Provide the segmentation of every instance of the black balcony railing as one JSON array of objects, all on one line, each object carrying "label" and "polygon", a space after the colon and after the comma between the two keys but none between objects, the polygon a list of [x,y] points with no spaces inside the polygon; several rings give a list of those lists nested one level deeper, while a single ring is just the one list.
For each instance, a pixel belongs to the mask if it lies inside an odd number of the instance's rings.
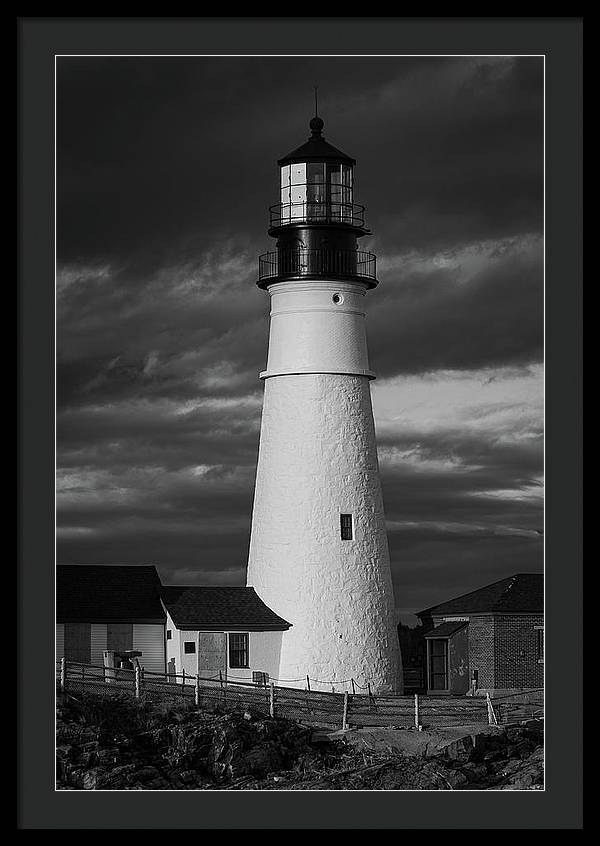
[{"label": "black balcony railing", "polygon": [[281,203],[270,207],[270,224],[271,228],[301,223],[340,223],[363,229],[365,225],[365,207],[352,203],[329,201],[299,202]]},{"label": "black balcony railing", "polygon": [[259,283],[278,278],[356,278],[367,280],[374,286],[376,282],[376,256],[369,252],[354,250],[311,249],[298,248],[267,252],[259,257]]}]

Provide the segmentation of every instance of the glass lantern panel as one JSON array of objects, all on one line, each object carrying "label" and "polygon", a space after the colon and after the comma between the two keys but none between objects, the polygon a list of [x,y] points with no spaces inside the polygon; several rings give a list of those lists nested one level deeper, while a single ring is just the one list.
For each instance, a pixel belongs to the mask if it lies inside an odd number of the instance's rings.
[{"label": "glass lantern panel", "polygon": [[281,168],[281,218],[282,222],[289,222],[291,209],[290,204],[291,197],[290,188],[290,165],[286,165]]},{"label": "glass lantern panel", "polygon": [[342,220],[342,186],[341,182],[342,176],[341,164],[332,164],[327,166],[329,187],[330,187],[330,215],[332,220]]},{"label": "glass lantern panel", "polygon": [[307,219],[318,219],[326,216],[326,205],[327,199],[325,179],[326,177],[326,169],[324,163],[311,163],[307,164]]},{"label": "glass lantern panel", "polygon": [[306,163],[295,163],[291,165],[291,219],[305,219],[306,213]]},{"label": "glass lantern panel", "polygon": [[352,191],[353,171],[351,166],[347,165],[342,165],[341,181],[342,181],[341,197],[342,209],[342,216],[345,222],[352,222],[352,208],[353,198]]}]

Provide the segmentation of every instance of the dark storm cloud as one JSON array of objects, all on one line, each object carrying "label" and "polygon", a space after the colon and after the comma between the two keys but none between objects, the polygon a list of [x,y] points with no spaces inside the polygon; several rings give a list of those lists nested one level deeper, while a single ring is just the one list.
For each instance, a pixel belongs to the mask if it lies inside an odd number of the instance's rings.
[{"label": "dark storm cloud", "polygon": [[[262,394],[257,375],[266,362],[269,299],[254,287],[257,254],[273,247],[266,233],[267,207],[277,199],[276,159],[305,140],[312,106],[312,86],[318,83],[327,139],[358,159],[356,200],[365,203],[373,236],[361,240],[361,248],[377,252],[381,286],[367,298],[369,343],[373,368],[385,379],[449,370],[484,373],[484,378],[505,380],[501,419],[483,428],[475,417],[449,421],[441,404],[436,425],[424,429],[401,420],[383,428],[378,438],[397,601],[406,613],[516,571],[541,568],[540,521],[541,427],[522,417],[505,369],[523,372],[542,357],[542,59],[531,58],[197,58],[60,58],[57,76],[58,329],[57,382],[59,560],[93,563],[156,563],[166,581],[244,582]],[[406,401],[399,386],[398,409]]]},{"label": "dark storm cloud", "polygon": [[175,59],[131,58],[94,59],[64,58],[58,62],[58,142],[59,254],[61,261],[94,257],[123,257],[145,269],[163,264],[172,253],[181,254],[182,242],[194,236],[208,243],[216,236],[264,239],[267,205],[276,201],[275,160],[300,142],[308,131],[313,83],[319,83],[327,137],[359,159],[357,173],[359,201],[367,203],[372,229],[381,236],[385,249],[414,248],[541,230],[542,166],[542,60],[492,58],[440,59],[318,58]]}]

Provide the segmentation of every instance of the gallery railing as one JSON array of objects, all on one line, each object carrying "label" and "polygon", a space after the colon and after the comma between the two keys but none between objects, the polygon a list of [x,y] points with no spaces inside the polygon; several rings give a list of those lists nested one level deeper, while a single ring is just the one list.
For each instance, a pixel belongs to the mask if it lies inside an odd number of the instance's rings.
[{"label": "gallery railing", "polygon": [[358,278],[376,282],[376,256],[369,252],[354,250],[309,249],[298,248],[296,249],[282,249],[265,253],[259,257],[259,282],[277,278]]},{"label": "gallery railing", "polygon": [[363,229],[365,225],[365,207],[354,203],[333,200],[331,201],[300,201],[276,204],[270,207],[270,227],[275,228],[287,225],[301,223],[341,223]]}]

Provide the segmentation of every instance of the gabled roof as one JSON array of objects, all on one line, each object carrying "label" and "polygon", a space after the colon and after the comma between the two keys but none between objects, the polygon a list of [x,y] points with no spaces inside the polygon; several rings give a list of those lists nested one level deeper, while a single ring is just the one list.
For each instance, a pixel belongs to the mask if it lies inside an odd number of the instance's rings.
[{"label": "gabled roof", "polygon": [[435,627],[424,634],[424,638],[444,638],[453,636],[458,631],[468,625],[468,621],[458,621],[454,622],[446,622]]},{"label": "gabled roof", "polygon": [[187,586],[162,586],[161,597],[177,629],[198,630],[225,629],[266,630],[287,630],[292,625],[273,612],[258,596],[253,587]]},{"label": "gabled roof", "polygon": [[543,574],[531,573],[524,573],[511,576],[451,600],[418,612],[417,616],[433,616],[453,614],[502,613],[543,613]]},{"label": "gabled roof", "polygon": [[56,610],[57,622],[67,622],[71,621],[88,622],[120,621],[125,622],[161,622],[166,618],[159,596],[160,581],[155,566],[71,565],[59,565],[56,569]]}]

